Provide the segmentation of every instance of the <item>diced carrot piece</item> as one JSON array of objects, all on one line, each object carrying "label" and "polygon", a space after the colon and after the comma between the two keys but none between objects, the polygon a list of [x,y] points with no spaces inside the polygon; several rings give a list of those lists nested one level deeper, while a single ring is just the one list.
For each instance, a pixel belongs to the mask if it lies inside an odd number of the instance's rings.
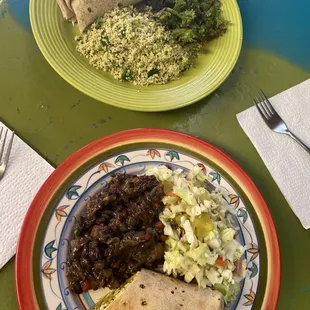
[{"label": "diced carrot piece", "polygon": [[114,262],[111,264],[112,268],[119,268],[119,262]]},{"label": "diced carrot piece", "polygon": [[159,229],[163,229],[164,227],[163,223],[160,221],[159,221],[155,223],[154,226],[155,228]]},{"label": "diced carrot piece", "polygon": [[80,282],[81,287],[84,292],[86,292],[90,290],[90,281],[88,280],[84,280]]},{"label": "diced carrot piece", "polygon": [[219,256],[217,260],[216,259],[216,264],[222,267],[225,267],[226,266],[226,262],[227,261],[223,260],[223,258]]},{"label": "diced carrot piece", "polygon": [[144,239],[146,240],[150,240],[152,236],[151,234],[147,233],[144,234]]}]

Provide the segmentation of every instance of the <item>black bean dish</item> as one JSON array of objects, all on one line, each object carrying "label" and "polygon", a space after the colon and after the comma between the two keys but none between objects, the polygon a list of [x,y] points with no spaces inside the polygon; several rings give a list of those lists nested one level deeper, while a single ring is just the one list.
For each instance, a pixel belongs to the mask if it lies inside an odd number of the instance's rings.
[{"label": "black bean dish", "polygon": [[100,192],[88,202],[83,213],[80,217],[74,231],[75,236],[71,242],[70,254],[67,262],[68,268],[68,277],[71,290],[78,294],[91,289],[97,289],[101,287],[117,288],[142,267],[153,269],[158,265],[163,263],[164,257],[164,245],[165,237],[163,231],[163,226],[158,217],[164,207],[161,201],[164,196],[163,185],[157,181],[154,176],[115,175],[104,190]]}]

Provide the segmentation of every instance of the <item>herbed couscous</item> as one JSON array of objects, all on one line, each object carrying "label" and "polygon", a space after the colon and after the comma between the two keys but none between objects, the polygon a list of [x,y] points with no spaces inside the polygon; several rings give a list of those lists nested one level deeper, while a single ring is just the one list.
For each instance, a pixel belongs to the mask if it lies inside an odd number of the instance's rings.
[{"label": "herbed couscous", "polygon": [[131,81],[134,85],[165,84],[170,81],[178,79],[181,73],[190,68],[192,64],[192,58],[188,51],[176,42],[171,33],[151,17],[151,11],[139,12],[133,7],[117,8],[97,20],[83,36],[75,38],[78,42],[77,46],[77,50],[88,59],[89,63],[97,69],[110,72],[115,79],[122,81]]}]

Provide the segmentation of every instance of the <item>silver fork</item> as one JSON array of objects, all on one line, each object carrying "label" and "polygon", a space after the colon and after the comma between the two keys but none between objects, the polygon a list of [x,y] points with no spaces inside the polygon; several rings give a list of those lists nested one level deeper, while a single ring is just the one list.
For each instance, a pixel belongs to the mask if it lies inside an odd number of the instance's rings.
[{"label": "silver fork", "polygon": [[14,137],[14,133],[13,131],[10,139],[11,140],[9,140],[5,155],[4,157],[3,158],[4,151],[5,146],[8,132],[8,129],[5,131],[3,140],[1,141],[2,136],[3,132],[3,128],[1,128],[0,135],[0,180],[2,179],[5,173],[9,159],[12,147]]},{"label": "silver fork", "polygon": [[256,97],[252,98],[253,103],[255,104],[259,112],[263,119],[270,129],[278,133],[285,134],[291,137],[292,138],[302,147],[310,154],[310,148],[304,143],[296,136],[290,131],[285,123],[275,110],[266,96],[262,90],[260,90],[260,92]]}]

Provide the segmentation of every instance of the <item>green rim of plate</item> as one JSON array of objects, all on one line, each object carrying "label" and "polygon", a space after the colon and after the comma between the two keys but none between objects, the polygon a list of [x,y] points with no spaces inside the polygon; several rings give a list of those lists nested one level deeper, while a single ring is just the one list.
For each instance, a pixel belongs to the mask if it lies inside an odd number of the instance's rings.
[{"label": "green rim of plate", "polygon": [[146,112],[171,110],[183,107],[198,101],[211,93],[222,84],[234,67],[240,53],[242,42],[242,22],[239,8],[236,0],[222,0],[223,17],[231,22],[228,32],[223,36],[207,44],[207,52],[197,58],[195,67],[184,73],[179,80],[171,82],[165,85],[153,85],[146,87],[134,86],[127,82],[120,82],[115,80],[107,73],[101,72],[93,68],[75,49],[76,43],[73,38],[78,34],[77,27],[64,20],[55,0],[30,0],[30,20],[35,39],[43,55],[56,72],[69,83],[77,89],[95,99],[114,106],[126,109]]}]

